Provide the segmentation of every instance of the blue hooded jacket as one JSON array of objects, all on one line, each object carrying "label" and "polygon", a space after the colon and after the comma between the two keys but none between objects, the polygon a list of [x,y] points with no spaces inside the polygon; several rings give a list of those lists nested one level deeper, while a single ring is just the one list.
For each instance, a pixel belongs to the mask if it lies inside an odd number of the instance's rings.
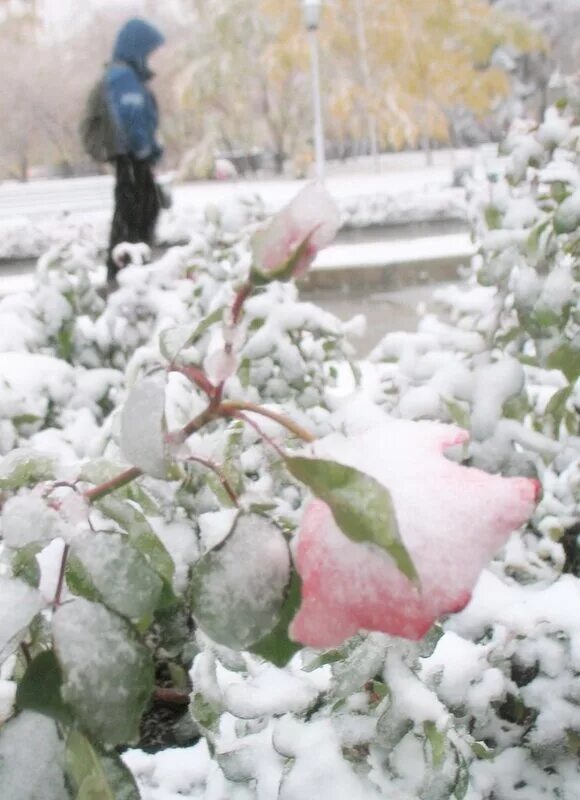
[{"label": "blue hooded jacket", "polygon": [[107,69],[105,76],[105,83],[108,103],[118,130],[117,155],[128,154],[142,160],[155,161],[161,156],[162,150],[156,139],[158,120],[157,106],[153,95],[145,84],[153,76],[147,65],[147,57],[164,42],[164,37],[154,26],[143,20],[136,18],[127,22],[119,32],[113,51],[113,60]]}]

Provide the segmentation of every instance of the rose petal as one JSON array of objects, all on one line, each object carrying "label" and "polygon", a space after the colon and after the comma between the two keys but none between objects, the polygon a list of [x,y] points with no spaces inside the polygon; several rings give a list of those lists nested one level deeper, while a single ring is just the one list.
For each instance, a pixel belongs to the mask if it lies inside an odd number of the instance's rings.
[{"label": "rose petal", "polygon": [[316,499],[307,506],[300,528],[297,551],[297,567],[303,581],[302,605],[289,630],[293,639],[312,647],[334,647],[361,630],[379,631],[411,639],[420,639],[439,616],[465,607],[481,571],[514,530],[530,517],[539,492],[539,482],[523,478],[503,478],[457,464],[443,457],[443,450],[468,439],[465,431],[437,423],[396,420],[350,438],[335,434],[314,445],[315,454],[361,469],[382,482],[391,491],[402,537],[422,581],[419,592],[395,566],[389,555],[374,546],[352,542],[338,529],[328,505]]},{"label": "rose petal", "polygon": [[307,271],[319,250],[326,246],[333,240],[340,225],[340,215],[335,203],[321,183],[311,183],[304,187],[288,205],[272,218],[266,227],[254,236],[253,241],[254,268],[260,275],[273,277],[291,268],[292,277],[299,277]]}]

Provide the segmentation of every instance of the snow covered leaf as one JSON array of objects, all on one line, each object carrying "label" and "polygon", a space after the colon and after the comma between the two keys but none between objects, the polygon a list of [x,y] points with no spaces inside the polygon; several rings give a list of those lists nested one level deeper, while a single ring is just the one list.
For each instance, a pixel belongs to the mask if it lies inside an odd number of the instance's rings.
[{"label": "snow covered leaf", "polygon": [[417,574],[409,555],[400,537],[396,516],[388,489],[374,478],[352,467],[332,461],[311,458],[295,457],[288,457],[285,462],[293,476],[308,486],[314,494],[329,506],[336,522],[343,533],[355,542],[367,542],[378,545],[390,554],[399,569],[410,579],[417,580]]},{"label": "snow covered leaf", "polygon": [[49,650],[40,653],[28,666],[22,680],[18,685],[16,696],[16,704],[19,709],[34,711],[64,724],[69,724],[72,720],[72,714],[70,709],[63,701],[61,692],[62,686],[62,671],[53,651]]},{"label": "snow covered leaf", "polygon": [[168,464],[165,440],[165,395],[166,377],[157,375],[144,378],[132,388],[125,402],[121,416],[121,449],[126,459],[145,473],[161,479],[166,477]]},{"label": "snow covered leaf", "polygon": [[76,792],[75,800],[124,800],[140,800],[140,794],[132,774],[117,755],[113,752],[104,752],[96,748],[79,730],[72,730],[68,737],[66,747],[66,761],[67,771]]},{"label": "snow covered leaf", "polygon": [[131,626],[121,618],[101,605],[82,599],[76,599],[61,606],[55,613],[53,620],[53,631],[55,650],[63,672],[64,680],[62,693],[64,701],[71,705],[79,722],[86,731],[105,744],[116,745],[132,741],[137,736],[140,718],[153,690],[153,665],[149,652],[138,640]]},{"label": "snow covered leaf", "polygon": [[24,711],[0,729],[0,797],[5,800],[63,800],[69,796],[65,788],[64,765],[64,744],[60,738],[55,722],[41,715],[28,711]]},{"label": "snow covered leaf", "polygon": [[252,243],[254,260],[253,273],[258,280],[287,280],[304,276],[320,249],[326,247],[334,238],[340,226],[340,216],[337,206],[324,188],[321,183],[311,183],[304,187],[290,203],[269,221],[266,227],[255,234]]},{"label": "snow covered leaf", "polygon": [[0,576],[0,664],[18,645],[23,633],[36,615],[46,604],[40,592],[18,579]]},{"label": "snow covered leaf", "polygon": [[54,461],[49,457],[25,448],[17,448],[4,457],[0,463],[0,490],[12,490],[31,485],[54,478]]},{"label": "snow covered leaf", "polygon": [[46,543],[58,535],[58,516],[54,509],[50,508],[42,497],[24,489],[22,493],[9,498],[3,505],[1,516],[3,538],[10,547],[15,548],[42,542]]},{"label": "snow covered leaf", "polygon": [[90,533],[77,538],[72,544],[67,566],[67,585],[75,594],[91,599],[101,601],[112,610],[138,624],[139,628],[148,627],[158,606],[163,584],[161,577],[150,567],[141,553],[131,545],[126,535],[110,533]]},{"label": "snow covered leaf", "polygon": [[290,558],[287,544],[281,531],[272,521],[255,513],[239,514],[226,539],[197,562],[193,569],[191,592],[194,618],[202,630],[216,642],[237,649],[246,649],[263,638],[275,628],[283,606],[290,578]]},{"label": "snow covered leaf", "polygon": [[250,647],[251,652],[260,656],[275,665],[281,667],[285,666],[294,654],[300,649],[300,645],[290,639],[288,635],[288,628],[300,605],[301,591],[301,582],[297,573],[293,571],[291,575],[290,582],[278,622],[273,630],[255,644]]},{"label": "snow covered leaf", "polygon": [[291,637],[309,646],[334,647],[360,630],[379,631],[411,639],[421,639],[439,616],[464,608],[481,571],[511,533],[531,516],[540,486],[537,481],[521,478],[506,479],[451,462],[442,455],[445,449],[465,442],[469,434],[455,427],[438,423],[392,420],[351,438],[336,433],[312,445],[315,453],[364,470],[389,489],[397,515],[401,536],[420,578],[420,590],[399,570],[387,553],[369,544],[350,541],[340,530],[328,505],[318,499],[308,504],[298,533],[297,567],[303,581],[302,605],[290,628]]},{"label": "snow covered leaf", "polygon": [[184,325],[167,329],[161,332],[159,336],[159,345],[161,353],[168,361],[173,362],[181,352],[192,345],[213,325],[222,321],[224,312],[225,306],[221,306],[204,318],[192,331],[191,326]]},{"label": "snow covered leaf", "polygon": [[577,191],[564,200],[557,210],[554,216],[554,229],[557,234],[570,233],[575,231],[580,225],[580,191]]},{"label": "snow covered leaf", "polygon": [[173,560],[164,545],[154,531],[144,514],[131,503],[109,495],[98,501],[95,505],[105,515],[116,522],[128,535],[131,543],[145,558],[148,564],[171,586],[175,569]]}]

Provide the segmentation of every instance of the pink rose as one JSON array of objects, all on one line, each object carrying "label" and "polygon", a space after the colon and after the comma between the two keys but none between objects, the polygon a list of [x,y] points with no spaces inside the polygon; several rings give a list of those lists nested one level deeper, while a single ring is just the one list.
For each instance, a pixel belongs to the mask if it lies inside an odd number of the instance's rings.
[{"label": "pink rose", "polygon": [[356,543],[346,537],[335,522],[328,504],[316,499],[307,506],[298,535],[296,566],[303,580],[302,604],[290,627],[291,638],[311,647],[335,647],[360,630],[379,631],[410,639],[421,639],[439,616],[460,610],[468,603],[480,573],[513,531],[526,522],[532,513],[540,490],[539,481],[523,478],[506,478],[459,465],[444,457],[443,450],[468,440],[468,433],[452,426],[437,423],[395,420],[350,438],[335,433],[312,446],[317,458],[331,459],[363,471],[381,482],[391,493],[402,539],[420,577],[419,590],[396,567],[387,553],[373,545]]},{"label": "pink rose", "polygon": [[272,218],[266,226],[255,234],[252,242],[254,261],[253,271],[262,279],[280,279],[299,278],[305,274],[317,255],[318,251],[332,242],[340,226],[340,215],[336,205],[321,183],[311,183],[304,187],[288,205]]}]

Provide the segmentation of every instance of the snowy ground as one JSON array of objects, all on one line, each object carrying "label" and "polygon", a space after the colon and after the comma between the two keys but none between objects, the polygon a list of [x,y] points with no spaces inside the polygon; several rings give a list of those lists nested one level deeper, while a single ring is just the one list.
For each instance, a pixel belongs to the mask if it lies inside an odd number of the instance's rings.
[{"label": "snowy ground", "polygon": [[[423,154],[400,154],[383,156],[380,171],[375,170],[368,160],[331,165],[328,171],[327,188],[340,207],[345,228],[357,228],[402,224],[427,220],[457,220],[465,217],[464,190],[453,186],[454,170],[463,166],[476,166],[488,157],[484,150],[439,152],[432,167],[425,166]],[[36,258],[55,241],[55,230],[67,229],[74,235],[90,236],[103,248],[106,244],[112,209],[113,181],[111,174],[86,178],[36,181],[25,184],[10,182],[0,183],[0,260]],[[203,224],[208,207],[215,213],[227,213],[241,197],[250,205],[261,204],[267,212],[274,212],[294,196],[306,182],[283,178],[226,182],[201,182],[173,186],[173,208],[162,215],[158,231],[161,244],[173,244],[185,240]],[[165,175],[162,180],[171,183],[172,175]],[[232,220],[233,227],[238,228],[238,220]],[[352,261],[353,255],[345,256]]]}]

